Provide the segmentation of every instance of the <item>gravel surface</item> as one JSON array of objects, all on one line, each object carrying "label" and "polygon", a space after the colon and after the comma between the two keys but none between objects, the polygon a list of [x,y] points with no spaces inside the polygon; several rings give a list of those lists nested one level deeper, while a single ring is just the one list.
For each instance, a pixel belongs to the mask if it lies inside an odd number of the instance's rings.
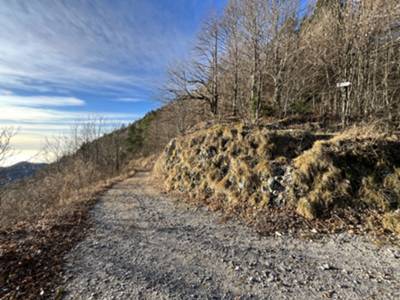
[{"label": "gravel surface", "polygon": [[318,241],[306,240],[284,235],[261,237],[249,228],[237,221],[222,222],[219,214],[202,209],[190,207],[172,200],[152,189],[145,172],[136,177],[119,184],[106,193],[91,212],[95,224],[87,237],[68,254],[64,272],[65,288],[65,299],[320,299],[324,298],[341,299],[400,299],[400,250],[393,246],[377,247],[365,237],[343,234],[325,236]]}]

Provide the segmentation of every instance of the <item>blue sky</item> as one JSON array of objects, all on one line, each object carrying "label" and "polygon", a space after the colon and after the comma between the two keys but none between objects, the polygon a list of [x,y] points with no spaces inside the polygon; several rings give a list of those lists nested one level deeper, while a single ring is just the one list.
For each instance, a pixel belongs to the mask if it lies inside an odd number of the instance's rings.
[{"label": "blue sky", "polygon": [[0,11],[0,126],[11,125],[21,128],[15,142],[17,153],[12,162],[29,159],[40,160],[35,154],[40,150],[45,137],[67,129],[70,123],[80,118],[95,114],[120,123],[128,123],[161,105],[158,101],[167,66],[188,53],[203,19],[213,9],[222,9],[226,0],[33,0],[2,1]]},{"label": "blue sky", "polygon": [[104,117],[116,124],[127,124],[141,117],[147,112],[160,106],[160,89],[165,79],[167,67],[189,54],[202,21],[214,10],[222,11],[228,0],[9,0],[3,0],[0,7],[0,126],[13,126],[19,129],[19,133],[14,140],[16,155],[5,163],[10,164],[23,160],[40,161],[44,158],[37,154],[42,148],[45,138],[67,131],[71,124],[80,119],[95,115]]}]

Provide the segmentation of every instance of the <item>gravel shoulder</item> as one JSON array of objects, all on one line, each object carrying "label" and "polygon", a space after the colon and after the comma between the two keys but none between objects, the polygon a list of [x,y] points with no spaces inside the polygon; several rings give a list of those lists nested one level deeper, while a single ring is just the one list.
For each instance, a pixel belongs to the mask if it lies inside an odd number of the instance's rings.
[{"label": "gravel shoulder", "polygon": [[63,273],[65,285],[64,299],[257,299],[400,299],[400,250],[394,246],[379,247],[369,241],[367,237],[344,234],[328,235],[317,241],[301,239],[285,235],[262,237],[246,226],[237,221],[221,222],[221,215],[177,202],[153,189],[147,173],[140,173],[136,176],[118,184],[104,194],[91,212],[93,225],[86,238],[67,254]]}]

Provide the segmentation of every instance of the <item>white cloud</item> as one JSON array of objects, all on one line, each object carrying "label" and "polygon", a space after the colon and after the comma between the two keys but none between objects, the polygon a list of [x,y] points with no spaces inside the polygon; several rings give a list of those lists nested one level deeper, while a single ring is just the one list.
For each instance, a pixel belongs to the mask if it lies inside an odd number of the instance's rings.
[{"label": "white cloud", "polygon": [[189,1],[177,0],[165,6],[163,2],[144,0],[120,1],[82,1],[17,0],[13,1],[3,1],[0,7],[0,86],[9,89],[24,89],[35,90],[44,86],[50,89],[82,90],[91,91],[95,88],[105,89],[124,95],[129,95],[137,88],[152,90],[160,85],[165,67],[170,61],[188,50],[194,33],[186,28],[184,21],[179,21],[186,14],[195,14],[195,8],[192,2],[202,2],[205,0]]},{"label": "white cloud", "polygon": [[7,94],[0,94],[0,107],[9,106],[26,106],[30,107],[49,106],[81,106],[85,105],[85,101],[78,99],[74,97],[68,97],[46,96],[23,96],[15,95],[10,92]]},{"label": "white cloud", "polygon": [[78,120],[84,120],[88,116],[93,115],[97,115],[103,117],[107,119],[116,120],[131,120],[135,119],[139,115],[131,113],[115,113],[105,112],[97,111],[99,112],[85,111],[67,111],[51,109],[38,108],[18,106],[0,106],[0,121],[4,121],[20,123],[25,122],[42,124],[51,123],[70,122]]},{"label": "white cloud", "polygon": [[51,137],[69,133],[72,125],[81,122],[87,122],[96,118],[100,118],[104,119],[103,123],[104,129],[109,130],[118,127],[122,124],[128,124],[141,117],[141,115],[129,113],[125,113],[81,111],[70,111],[63,108],[69,106],[77,106],[81,107],[85,104],[85,100],[69,97],[33,96],[24,96],[7,93],[0,93],[0,127],[13,126],[18,129],[18,134],[13,138],[12,143],[16,151],[12,157],[8,158],[4,165],[9,165],[22,160],[37,161],[44,161],[41,151],[46,139]]},{"label": "white cloud", "polygon": [[80,107],[85,105],[85,101],[74,97],[44,96],[25,96],[12,94],[4,95],[0,95],[0,122],[17,123],[38,123],[38,124],[70,122],[87,118],[87,116],[94,115],[100,116],[107,119],[120,120],[131,120],[137,117],[137,114],[124,113],[104,112],[98,111],[94,112],[90,111],[66,111],[61,108],[69,106],[76,107]]}]

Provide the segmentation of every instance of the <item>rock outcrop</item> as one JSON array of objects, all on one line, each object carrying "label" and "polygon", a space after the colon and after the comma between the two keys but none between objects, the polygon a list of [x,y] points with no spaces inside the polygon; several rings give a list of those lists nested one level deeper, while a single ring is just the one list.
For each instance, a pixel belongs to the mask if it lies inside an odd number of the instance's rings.
[{"label": "rock outcrop", "polygon": [[268,206],[273,207],[287,207],[295,210],[301,215],[309,219],[329,216],[330,212],[337,208],[372,209],[382,213],[391,213],[387,228],[394,231],[396,216],[395,212],[400,206],[400,142],[398,138],[381,135],[371,136],[345,133],[335,135],[312,133],[301,130],[273,130],[262,127],[251,127],[240,124],[230,125],[217,125],[207,129],[199,130],[186,136],[174,139],[169,143],[156,163],[155,173],[162,178],[166,189],[185,193],[191,198],[200,200],[212,207],[230,212],[240,213],[248,209],[255,210]]}]

